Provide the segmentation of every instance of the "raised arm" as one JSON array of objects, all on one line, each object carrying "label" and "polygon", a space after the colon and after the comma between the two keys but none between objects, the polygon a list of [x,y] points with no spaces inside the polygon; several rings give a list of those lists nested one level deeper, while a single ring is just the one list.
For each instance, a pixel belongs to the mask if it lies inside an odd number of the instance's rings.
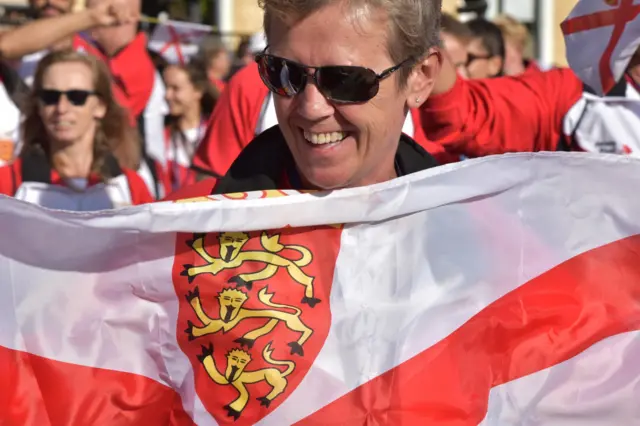
[{"label": "raised arm", "polygon": [[48,48],[69,38],[78,32],[84,31],[99,26],[106,26],[133,21],[130,9],[122,6],[127,0],[104,0],[93,7],[53,18],[39,19],[11,30],[0,33],[0,58],[10,60],[19,59],[26,55]]},{"label": "raised arm", "polygon": [[435,94],[430,97],[421,109],[421,121],[428,139],[440,144],[451,154],[477,157],[508,152],[524,152],[556,150],[563,136],[562,127],[564,117],[569,110],[581,97],[584,84],[568,69],[557,69],[540,73],[532,73],[517,77],[505,77],[483,80],[466,80],[456,77],[450,68],[443,70],[443,76],[436,86]]}]

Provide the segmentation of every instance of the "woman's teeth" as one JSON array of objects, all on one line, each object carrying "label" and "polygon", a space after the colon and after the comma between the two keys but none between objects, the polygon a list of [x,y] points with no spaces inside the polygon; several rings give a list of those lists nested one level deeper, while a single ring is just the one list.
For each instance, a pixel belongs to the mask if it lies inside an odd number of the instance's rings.
[{"label": "woman's teeth", "polygon": [[347,133],[342,132],[322,133],[313,133],[305,131],[304,134],[304,138],[309,142],[315,145],[319,145],[339,142],[343,140],[347,137]]}]

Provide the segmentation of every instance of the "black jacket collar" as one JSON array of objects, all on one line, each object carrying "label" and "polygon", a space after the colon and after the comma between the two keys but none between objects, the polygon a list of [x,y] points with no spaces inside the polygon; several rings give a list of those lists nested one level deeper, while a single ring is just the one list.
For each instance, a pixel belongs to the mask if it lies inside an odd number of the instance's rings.
[{"label": "black jacket collar", "polygon": [[[278,189],[285,171],[292,167],[294,163],[291,153],[278,126],[274,126],[259,135],[242,151],[225,176],[218,181],[212,193],[217,194],[231,193]],[[402,134],[395,159],[397,168],[401,176],[418,172],[438,165],[437,161],[425,150],[412,139],[404,134]]]},{"label": "black jacket collar", "polygon": [[[626,79],[626,75],[622,75],[624,76],[603,96],[606,97],[626,97],[626,94],[628,83]],[[598,95],[594,89],[584,83],[583,85],[584,92],[594,95]]]}]

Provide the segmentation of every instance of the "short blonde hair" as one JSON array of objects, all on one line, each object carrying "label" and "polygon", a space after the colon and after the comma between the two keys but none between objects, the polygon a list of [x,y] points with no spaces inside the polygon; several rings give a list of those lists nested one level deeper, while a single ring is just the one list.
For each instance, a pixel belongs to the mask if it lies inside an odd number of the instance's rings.
[{"label": "short blonde hair", "polygon": [[532,58],[532,37],[527,27],[522,23],[510,15],[503,14],[497,16],[493,21],[500,29],[506,42],[514,44],[518,50],[522,54],[524,58]]},{"label": "short blonde hair", "polygon": [[[417,62],[426,55],[431,47],[439,46],[440,42],[439,36],[441,9],[441,0],[339,0],[351,7],[370,7],[376,10],[385,11],[390,21],[390,33],[388,49],[391,58],[397,65],[411,57]],[[325,6],[333,3],[337,0],[258,0],[265,13],[264,17],[265,31],[269,39],[269,21],[275,17],[285,22],[302,19]],[[400,77],[399,82],[403,86],[411,72],[411,66],[405,66],[399,72]]]}]

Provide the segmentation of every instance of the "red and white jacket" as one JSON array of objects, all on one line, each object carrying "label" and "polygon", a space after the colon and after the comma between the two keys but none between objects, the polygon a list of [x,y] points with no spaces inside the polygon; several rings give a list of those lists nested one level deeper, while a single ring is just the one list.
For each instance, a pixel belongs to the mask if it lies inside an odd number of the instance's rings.
[{"label": "red and white jacket", "polygon": [[12,196],[18,199],[52,209],[75,211],[95,211],[149,203],[154,201],[142,179],[134,171],[120,168],[114,157],[108,157],[105,165],[112,177],[103,183],[98,177],[93,175],[85,179],[79,179],[74,182],[63,180],[56,171],[52,169],[47,159],[41,154],[27,154],[18,159],[10,165],[0,167],[0,194]]},{"label": "red and white jacket", "polygon": [[631,78],[627,77],[622,79],[604,96],[597,96],[594,91],[586,86],[581,98],[566,114],[563,125],[563,129],[568,138],[568,144],[571,149],[584,151],[625,155],[640,156],[640,95],[639,88]]},{"label": "red and white jacket", "polygon": [[602,97],[593,94],[571,70],[566,68],[540,72],[530,72],[520,76],[478,80],[458,80],[449,92],[430,97],[421,109],[425,131],[432,141],[437,141],[448,153],[464,155],[472,158],[514,152],[563,151],[567,150],[640,156],[640,93],[630,79],[622,79],[610,93]]}]

